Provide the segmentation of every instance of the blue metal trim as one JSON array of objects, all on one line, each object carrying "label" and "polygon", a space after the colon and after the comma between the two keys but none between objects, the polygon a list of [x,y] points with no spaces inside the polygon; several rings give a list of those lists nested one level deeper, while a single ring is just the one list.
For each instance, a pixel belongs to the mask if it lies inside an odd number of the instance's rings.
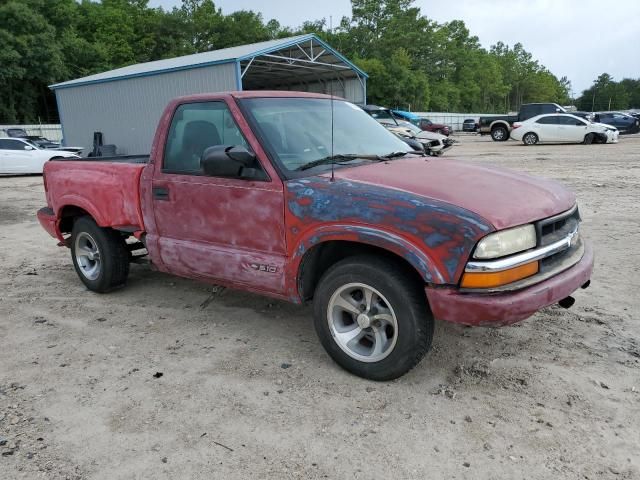
[{"label": "blue metal trim", "polygon": [[50,85],[49,88],[54,91],[58,89],[70,88],[92,84],[104,83],[134,78],[152,76],[173,72],[208,67],[208,66],[232,63],[238,61],[234,59],[226,59],[215,61],[202,63],[194,65],[188,65],[153,71],[108,78],[75,83],[67,85],[59,84]]},{"label": "blue metal trim", "polygon": [[309,34],[295,40],[295,41],[290,42],[258,51],[251,54],[240,57],[236,60],[240,61],[247,60],[255,57],[301,43],[312,39],[320,44],[326,50],[327,50],[337,57],[351,68],[368,79],[368,75],[343,56],[314,34]]},{"label": "blue metal trim", "polygon": [[365,79],[368,78],[368,75],[345,57],[335,50],[322,40],[314,34],[311,34],[316,41],[321,44],[324,48],[328,50],[357,72],[365,77]]},{"label": "blue metal trim", "polygon": [[242,77],[240,61],[236,61],[236,82],[238,92],[243,90],[242,83]]},{"label": "blue metal trim", "polygon": [[64,124],[62,115],[62,111],[60,107],[60,104],[57,93],[54,92],[58,114],[59,119],[61,127],[62,135],[61,145],[66,147],[66,137],[64,131]]}]

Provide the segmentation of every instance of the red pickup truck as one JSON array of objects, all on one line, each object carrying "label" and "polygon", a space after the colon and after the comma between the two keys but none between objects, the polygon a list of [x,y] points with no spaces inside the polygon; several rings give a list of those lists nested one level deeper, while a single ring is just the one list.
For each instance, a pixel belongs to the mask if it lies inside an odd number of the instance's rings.
[{"label": "red pickup truck", "polygon": [[588,286],[593,264],[592,248],[578,235],[580,218],[574,195],[557,183],[498,169],[419,155],[354,104],[320,94],[263,91],[210,94],[179,98],[169,103],[158,126],[150,156],[51,160],[43,168],[47,205],[37,213],[41,225],[64,246],[69,247],[75,268],[82,282],[92,291],[105,292],[125,284],[130,263],[140,251],[160,271],[259,293],[298,303],[313,300],[316,332],[330,356],[345,369],[368,379],[387,380],[400,376],[416,365],[430,348],[435,318],[470,325],[503,325],[520,321],[553,302],[570,307],[574,290]]}]

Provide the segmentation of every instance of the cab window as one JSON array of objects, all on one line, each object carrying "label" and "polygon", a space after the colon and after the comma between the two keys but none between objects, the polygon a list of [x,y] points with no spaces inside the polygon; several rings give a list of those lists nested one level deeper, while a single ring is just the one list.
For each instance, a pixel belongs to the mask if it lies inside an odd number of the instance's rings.
[{"label": "cab window", "polygon": [[209,147],[218,145],[241,146],[251,149],[224,102],[217,101],[215,102],[187,103],[179,106],[175,111],[169,131],[165,148],[163,167],[163,172],[191,175],[202,175],[200,163],[203,152]]}]

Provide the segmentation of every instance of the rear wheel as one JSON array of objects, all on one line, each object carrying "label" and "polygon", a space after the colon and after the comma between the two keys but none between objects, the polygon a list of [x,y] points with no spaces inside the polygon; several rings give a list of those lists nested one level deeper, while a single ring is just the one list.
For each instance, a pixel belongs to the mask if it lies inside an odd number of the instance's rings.
[{"label": "rear wheel", "polygon": [[324,274],[314,295],[314,322],[316,331],[326,351],[345,370],[368,379],[380,381],[392,380],[405,374],[419,362],[430,348],[435,323],[428,309],[425,295],[421,287],[402,266],[392,261],[371,256],[358,256],[348,258],[337,263]]},{"label": "rear wheel", "polygon": [[504,141],[508,140],[509,136],[509,132],[507,130],[504,126],[497,126],[491,129],[491,136],[494,141]]},{"label": "rear wheel", "polygon": [[532,132],[528,132],[530,133],[526,133],[523,137],[523,143],[526,145],[533,145],[537,144],[539,140],[538,136],[534,133]]},{"label": "rear wheel", "polygon": [[125,283],[129,272],[129,255],[125,241],[118,232],[108,229],[99,227],[92,218],[86,216],[78,219],[74,224],[71,237],[71,254],[75,270],[81,280],[89,290],[103,293]]},{"label": "rear wheel", "polygon": [[584,138],[583,144],[588,145],[592,144],[594,141],[595,137],[594,133],[588,133]]}]

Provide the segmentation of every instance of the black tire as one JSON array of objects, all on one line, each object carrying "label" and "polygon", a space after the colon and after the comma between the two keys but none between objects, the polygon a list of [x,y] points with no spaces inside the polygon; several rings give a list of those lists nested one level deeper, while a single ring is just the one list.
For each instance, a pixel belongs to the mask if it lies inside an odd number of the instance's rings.
[{"label": "black tire", "polygon": [[527,146],[536,145],[539,140],[538,135],[532,132],[527,132],[522,138],[523,144]]},{"label": "black tire", "polygon": [[[434,327],[434,321],[422,286],[404,266],[391,260],[368,255],[347,258],[335,264],[322,276],[314,295],[314,325],[320,341],[333,360],[346,370],[358,376],[377,381],[387,381],[400,377],[417,365],[431,347]],[[363,284],[379,292],[378,301],[385,300],[377,305],[388,305],[397,323],[395,334],[395,343],[386,350],[386,356],[378,361],[360,361],[344,350],[333,336],[330,318],[328,312],[331,301],[342,289],[355,284]],[[360,321],[353,315],[341,311],[342,315],[351,316],[350,322],[359,329]],[[373,320],[377,317],[372,301],[372,314],[367,311]],[[367,329],[363,328],[361,333],[366,334]]]},{"label": "black tire", "polygon": [[593,143],[595,138],[595,137],[594,133],[587,133],[589,134],[585,135],[583,143],[585,145],[589,145]]},{"label": "black tire", "polygon": [[509,139],[509,132],[506,127],[502,126],[497,126],[492,128],[491,132],[491,136],[493,141],[505,141]]},{"label": "black tire", "polygon": [[[99,227],[91,217],[85,216],[76,220],[73,226],[71,237],[71,254],[74,267],[80,279],[89,290],[101,293],[107,292],[125,283],[129,272],[129,255],[124,238],[117,232],[113,230]],[[79,253],[82,249],[81,243],[84,243],[85,249],[94,249],[98,252],[97,269],[93,274],[89,274],[91,262],[97,263],[95,259],[90,260]]]}]

